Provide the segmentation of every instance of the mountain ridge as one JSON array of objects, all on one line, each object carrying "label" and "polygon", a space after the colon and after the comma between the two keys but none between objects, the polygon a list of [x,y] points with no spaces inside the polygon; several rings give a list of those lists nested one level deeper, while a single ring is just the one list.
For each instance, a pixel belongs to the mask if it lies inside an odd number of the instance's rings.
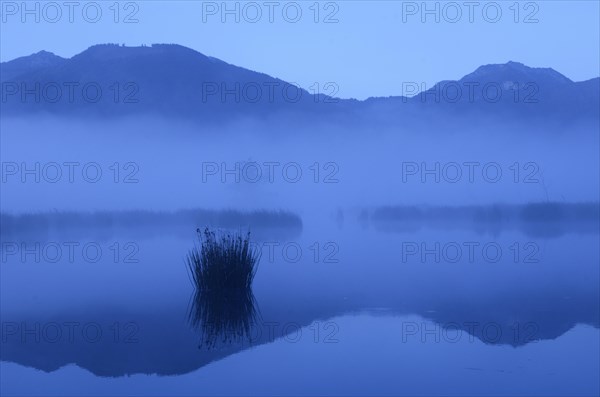
[{"label": "mountain ridge", "polygon": [[[133,52],[147,51],[148,52],[153,51],[155,55],[165,52],[170,49],[190,53],[220,63],[238,67],[258,73],[260,72],[230,63],[195,50],[178,44],[166,44],[160,43],[148,45],[134,46],[125,46],[117,44],[106,43],[104,44],[95,44],[69,58],[59,56],[47,50],[42,50],[33,54],[16,58],[8,61],[0,62],[0,65],[8,65],[16,61],[22,61],[30,59],[38,59],[41,57],[50,58],[54,58],[58,60],[70,60],[87,56],[91,54],[104,56],[109,55],[115,56],[116,54],[107,50],[112,49],[117,49],[130,57],[134,55]],[[574,83],[579,83],[597,79],[600,79],[600,76],[580,81],[574,81],[554,69],[550,67],[534,67],[526,65],[520,62],[510,60],[505,63],[495,63],[482,65],[472,72],[468,73],[458,80],[443,80],[435,84],[452,81],[465,81],[471,79],[480,79],[483,75],[488,74],[492,71],[510,70],[524,72],[545,73],[553,76],[558,81]],[[385,98],[385,96],[375,96],[370,98]],[[122,51],[128,51],[126,54]],[[398,95],[390,95],[393,97]]]},{"label": "mountain ridge", "polygon": [[[41,51],[31,55],[0,63],[0,79],[2,83],[2,107],[5,114],[39,111],[56,114],[79,113],[107,116],[143,113],[161,114],[168,116],[208,119],[239,116],[262,117],[287,112],[326,116],[358,117],[359,112],[370,118],[373,112],[401,114],[435,108],[444,114],[469,115],[483,112],[500,115],[514,113],[523,116],[597,117],[600,87],[600,77],[576,83],[552,68],[533,68],[512,60],[502,64],[485,64],[458,80],[444,80],[425,90],[418,90],[411,95],[367,98],[363,100],[337,98],[323,94],[314,95],[305,89],[272,76],[231,64],[178,44],[153,44],[149,46],[129,47],[117,44],[97,44],[70,58],[63,58],[47,51]],[[62,94],[56,103],[43,97],[44,91],[65,82],[94,83],[104,89],[103,96],[98,102],[81,99],[66,104]],[[33,94],[24,92],[41,83],[41,93]],[[133,106],[113,106],[121,104],[125,96]],[[131,90],[123,89],[126,84]]]}]

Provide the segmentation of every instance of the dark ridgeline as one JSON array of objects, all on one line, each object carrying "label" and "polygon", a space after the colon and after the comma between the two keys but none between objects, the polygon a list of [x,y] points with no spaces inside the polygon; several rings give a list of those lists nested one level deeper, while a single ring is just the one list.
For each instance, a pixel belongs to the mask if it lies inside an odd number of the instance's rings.
[{"label": "dark ridgeline", "polygon": [[[321,110],[314,96],[294,85],[276,78],[232,65],[182,46],[165,44],[137,47],[125,47],[112,44],[96,45],[69,59],[65,59],[44,51],[0,64],[3,95],[3,112],[7,114],[28,114],[38,112],[70,117],[114,117],[134,115],[156,115],[207,122],[245,116],[263,118],[278,112],[313,112]],[[32,95],[24,92],[34,90],[38,83],[39,101]],[[58,89],[62,94],[59,100],[54,101]],[[329,100],[323,95],[318,95],[320,101]],[[102,94],[98,99],[96,93],[99,86]],[[71,100],[71,89],[74,94]]]},{"label": "dark ridgeline", "polygon": [[[516,62],[484,66],[456,81],[443,81],[432,87],[424,87],[421,82],[405,82],[402,87],[397,87],[398,96],[371,98],[364,101],[336,98],[320,93],[316,95],[293,84],[265,74],[238,67],[179,45],[164,44],[136,47],[106,44],[96,45],[67,60],[45,51],[0,64],[3,115],[27,115],[38,112],[65,117],[114,117],[147,115],[190,120],[203,123],[217,122],[239,118],[271,119],[276,118],[290,123],[295,121],[352,123],[362,122],[389,125],[428,118],[521,117],[542,121],[567,122],[577,119],[597,121],[600,114],[600,77],[577,83],[550,68],[532,68]],[[325,88],[323,83],[322,92],[336,92]],[[95,98],[99,86],[102,96]]]},{"label": "dark ridgeline", "polygon": [[260,258],[260,250],[250,245],[250,232],[245,237],[238,233],[217,234],[207,228],[202,232],[197,229],[200,245],[193,248],[188,254],[186,261],[195,290],[189,312],[189,323],[203,334],[199,348],[214,348],[220,345],[235,343],[251,342],[252,327],[256,325],[257,313],[255,301],[252,291],[252,282],[255,276]]}]

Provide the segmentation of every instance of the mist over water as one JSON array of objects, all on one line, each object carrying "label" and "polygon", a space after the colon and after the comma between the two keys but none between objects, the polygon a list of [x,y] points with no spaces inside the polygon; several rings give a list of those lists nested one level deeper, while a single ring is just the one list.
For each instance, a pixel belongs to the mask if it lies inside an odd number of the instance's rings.
[{"label": "mist over water", "polygon": [[2,197],[3,212],[65,210],[81,211],[143,209],[164,211],[200,207],[210,209],[283,209],[301,212],[392,205],[440,205],[447,206],[502,203],[524,204],[530,202],[598,202],[599,183],[598,135],[591,132],[589,125],[561,127],[491,123],[461,129],[447,128],[426,119],[416,126],[390,126],[384,129],[340,128],[312,123],[289,125],[251,121],[209,127],[174,121],[143,119],[88,123],[48,118],[30,121],[9,118],[2,121],[3,182],[7,188]]}]

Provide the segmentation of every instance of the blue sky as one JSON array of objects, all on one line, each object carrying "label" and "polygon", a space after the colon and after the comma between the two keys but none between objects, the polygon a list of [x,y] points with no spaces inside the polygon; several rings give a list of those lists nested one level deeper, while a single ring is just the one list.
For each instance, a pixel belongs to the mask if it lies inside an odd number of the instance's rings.
[{"label": "blue sky", "polygon": [[[120,43],[130,46],[157,43],[177,43],[236,65],[263,72],[306,87],[335,82],[339,89],[338,96],[360,98],[401,94],[403,82],[425,83],[429,86],[441,80],[461,78],[483,64],[517,61],[536,67],[551,67],[577,82],[600,75],[600,10],[598,1],[571,1],[427,2],[425,8],[434,12],[427,14],[422,2],[386,1],[357,1],[319,2],[317,15],[314,1],[284,2],[228,2],[226,7],[237,12],[224,14],[223,2],[189,1],[154,1],[120,2],[118,15],[113,1],[99,1],[99,8],[89,2],[78,2],[71,10],[58,0],[61,15],[57,14],[57,8],[33,1],[27,2],[27,7],[34,12],[27,15],[21,1],[1,1],[0,60],[5,61],[42,50],[50,51],[64,57],[70,57],[97,43]],[[136,23],[123,23],[128,16]],[[96,10],[101,9],[102,15],[96,18]],[[298,9],[303,15],[296,17]]]}]

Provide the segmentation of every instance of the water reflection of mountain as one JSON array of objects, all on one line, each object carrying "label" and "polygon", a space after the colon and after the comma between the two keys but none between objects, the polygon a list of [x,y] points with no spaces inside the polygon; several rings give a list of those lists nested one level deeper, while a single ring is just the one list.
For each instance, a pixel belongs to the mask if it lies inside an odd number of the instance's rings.
[{"label": "water reflection of mountain", "polygon": [[[166,307],[160,303],[160,297],[133,311],[99,306],[76,312],[43,313],[3,316],[4,333],[1,359],[46,371],[53,371],[72,362],[100,376],[119,376],[138,373],[172,375],[187,373],[231,354],[294,334],[287,342],[296,341],[298,329],[320,320],[320,327],[335,316],[367,311],[371,308],[386,308],[379,312],[388,315],[418,314],[424,318],[423,324],[411,324],[406,330],[417,328],[419,337],[426,318],[434,321],[441,328],[433,331],[443,342],[446,337],[440,330],[444,327],[461,330],[488,344],[522,346],[533,341],[557,338],[576,325],[581,323],[599,327],[598,287],[597,286],[583,288],[575,286],[561,290],[514,290],[500,297],[468,297],[458,287],[440,291],[422,291],[417,295],[412,290],[394,292],[385,286],[374,292],[340,294],[344,288],[304,291],[286,286],[286,293],[281,288],[271,294],[262,292],[258,297],[261,315],[248,332],[251,337],[231,338],[227,343],[217,342],[209,349],[198,347],[203,335],[187,321],[187,306],[184,300],[178,307]],[[23,324],[27,324],[74,323],[83,325],[93,323],[104,331],[104,335],[97,343],[77,337],[72,344],[65,336],[58,342],[44,341],[34,342],[31,335],[22,343],[20,330],[15,335],[6,333],[6,324]],[[114,324],[120,324],[121,335],[115,341]],[[305,328],[301,338],[313,338],[313,334]],[[228,319],[213,318],[213,321],[232,322],[230,314]],[[430,328],[427,340],[431,341],[432,337]],[[241,321],[237,325],[249,325]],[[229,332],[237,332],[234,326]]]}]

